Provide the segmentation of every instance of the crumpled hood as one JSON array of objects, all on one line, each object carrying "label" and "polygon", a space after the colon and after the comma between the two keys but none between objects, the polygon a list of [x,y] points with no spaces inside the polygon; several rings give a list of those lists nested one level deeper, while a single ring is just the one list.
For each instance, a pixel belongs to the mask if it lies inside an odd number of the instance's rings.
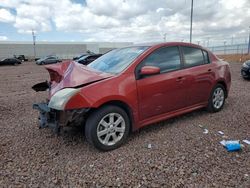
[{"label": "crumpled hood", "polygon": [[111,74],[105,73],[97,71],[88,67],[73,61],[71,62],[65,62],[61,64],[57,64],[48,66],[46,66],[46,69],[50,72],[51,70],[58,73],[61,77],[62,75],[62,79],[59,83],[53,82],[52,83],[51,88],[51,92],[50,94],[51,96],[58,91],[64,88],[72,88],[79,87],[108,78],[114,76]]}]

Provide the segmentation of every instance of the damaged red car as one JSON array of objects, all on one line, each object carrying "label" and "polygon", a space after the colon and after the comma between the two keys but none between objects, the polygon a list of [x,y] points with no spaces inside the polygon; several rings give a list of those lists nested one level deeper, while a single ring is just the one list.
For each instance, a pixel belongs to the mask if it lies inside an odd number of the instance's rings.
[{"label": "damaged red car", "polygon": [[206,107],[211,112],[217,112],[222,109],[229,92],[231,81],[231,76],[228,63],[217,58],[214,54],[198,45],[187,43],[171,42],[173,43],[149,44],[137,45],[114,50],[102,56],[88,65],[85,66],[75,62],[66,62],[59,64],[45,66],[50,75],[50,81],[33,85],[34,91],[49,91],[47,102],[34,104],[33,108],[40,110],[39,121],[39,127],[53,127],[56,132],[66,126],[84,126],[87,141],[98,149],[107,151],[117,148],[125,142],[130,132],[134,131],[144,126],[186,113],[197,109]]}]

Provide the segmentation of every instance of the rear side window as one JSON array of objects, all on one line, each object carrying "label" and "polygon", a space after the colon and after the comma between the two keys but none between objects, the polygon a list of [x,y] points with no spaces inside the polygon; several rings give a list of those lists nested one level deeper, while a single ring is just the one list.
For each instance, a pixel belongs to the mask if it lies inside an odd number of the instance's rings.
[{"label": "rear side window", "polygon": [[142,62],[142,66],[155,66],[160,68],[161,72],[167,72],[179,69],[181,65],[180,60],[179,48],[176,46],[172,47],[163,47],[158,49],[153,52]]},{"label": "rear side window", "polygon": [[[201,49],[189,47],[182,47],[182,49],[185,61],[185,67],[190,67],[204,64],[205,63],[203,53]],[[208,62],[208,59],[207,60]]]}]

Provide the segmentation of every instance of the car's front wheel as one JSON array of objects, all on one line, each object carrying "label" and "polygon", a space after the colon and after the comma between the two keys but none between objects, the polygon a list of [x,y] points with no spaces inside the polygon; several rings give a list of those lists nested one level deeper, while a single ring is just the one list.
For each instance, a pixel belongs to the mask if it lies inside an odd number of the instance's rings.
[{"label": "car's front wheel", "polygon": [[88,118],[86,122],[85,129],[85,135],[88,142],[94,145],[97,149],[105,151],[107,151],[115,149],[121,146],[126,140],[128,136],[130,127],[130,122],[127,113],[121,108],[117,106],[112,105],[108,105],[101,108],[93,112]]},{"label": "car's front wheel", "polygon": [[217,84],[213,89],[210,96],[209,100],[208,107],[207,106],[208,111],[212,112],[216,112],[220,111],[223,107],[225,102],[226,95],[226,91],[224,86],[221,84]]}]

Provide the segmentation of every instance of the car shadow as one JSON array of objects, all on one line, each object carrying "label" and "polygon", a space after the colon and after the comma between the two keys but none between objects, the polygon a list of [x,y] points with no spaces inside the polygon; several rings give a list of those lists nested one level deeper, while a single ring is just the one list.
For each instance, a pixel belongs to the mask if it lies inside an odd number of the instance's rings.
[{"label": "car shadow", "polygon": [[154,132],[158,132],[162,130],[163,129],[168,129],[171,127],[175,126],[177,122],[184,121],[187,119],[188,119],[192,118],[196,116],[200,116],[204,114],[208,113],[205,108],[203,108],[181,115],[168,119],[155,123],[148,125],[139,129],[131,134],[131,136],[132,138],[137,136],[140,134],[144,135],[145,134]]},{"label": "car shadow", "polygon": [[0,67],[5,67],[9,66],[14,67],[20,65],[22,64],[18,64],[12,65],[14,64],[10,64],[6,65],[8,64],[1,65],[0,63]]},{"label": "car shadow", "polygon": [[[168,129],[176,125],[177,122],[184,121],[188,119],[208,113],[205,109],[199,109],[192,112],[188,113],[172,118],[156,123],[148,125],[137,130],[129,135],[128,141],[127,143],[139,136],[144,137],[148,137],[145,135],[155,133],[162,131],[162,129]],[[59,135],[59,139],[63,142],[63,144],[69,145],[73,145],[79,147],[83,147],[90,144],[88,144],[84,135],[84,128],[82,127],[66,127],[61,130],[61,131]],[[91,151],[98,151],[93,147],[89,147]]]}]

